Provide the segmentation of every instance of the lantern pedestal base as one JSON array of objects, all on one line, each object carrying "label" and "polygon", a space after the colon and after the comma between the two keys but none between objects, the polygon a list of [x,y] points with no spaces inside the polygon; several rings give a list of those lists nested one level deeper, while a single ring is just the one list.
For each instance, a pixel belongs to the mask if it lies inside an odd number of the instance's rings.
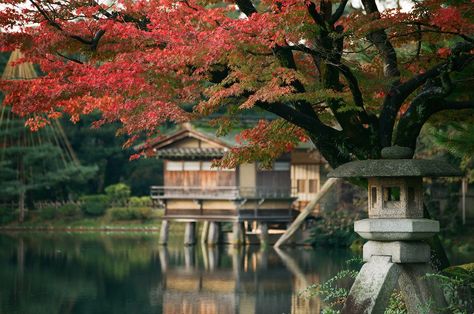
[{"label": "lantern pedestal base", "polygon": [[424,239],[432,237],[432,236],[440,231],[439,222],[435,220],[425,219],[406,219],[384,218],[370,218],[357,221],[354,224],[354,231],[359,234],[363,238],[368,240],[383,241],[410,241]]},{"label": "lantern pedestal base", "polygon": [[368,241],[363,248],[363,257],[364,261],[368,262],[372,256],[386,256],[390,257],[392,263],[426,263],[430,261],[431,250],[429,245],[420,241],[414,241],[410,242],[402,241],[385,242],[377,241]]},{"label": "lantern pedestal base", "polygon": [[390,256],[372,256],[369,260],[362,268],[355,280],[342,311],[343,314],[374,314],[383,313],[387,307],[390,297],[397,283],[402,287],[402,295],[408,310],[408,313],[412,314],[420,313],[420,309],[425,313],[433,314],[438,313],[440,309],[446,308],[446,304],[443,293],[438,284],[431,282],[432,279],[423,277],[428,273],[433,273],[433,271],[428,263],[417,263],[401,264],[393,263]]}]

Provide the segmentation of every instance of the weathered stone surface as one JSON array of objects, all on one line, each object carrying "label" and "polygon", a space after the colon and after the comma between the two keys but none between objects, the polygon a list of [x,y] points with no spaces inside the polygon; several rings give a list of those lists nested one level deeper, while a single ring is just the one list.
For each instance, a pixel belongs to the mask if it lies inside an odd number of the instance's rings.
[{"label": "weathered stone surface", "polygon": [[393,263],[425,263],[430,261],[430,246],[423,242],[414,241],[410,242],[400,241],[389,242],[369,241],[363,246],[363,257],[364,261],[369,261],[372,256],[390,256]]},{"label": "weathered stone surface", "polygon": [[387,241],[410,240],[416,240],[428,238],[439,232],[439,222],[434,220],[424,219],[366,219],[354,222],[354,229],[362,238],[370,240]]},{"label": "weathered stone surface", "polygon": [[384,313],[393,290],[397,282],[400,271],[400,267],[396,264],[391,262],[390,257],[376,256],[371,258],[369,262],[364,265],[356,278],[347,298],[346,302],[342,311],[343,314],[375,314]]},{"label": "weathered stone surface", "polygon": [[462,176],[463,173],[446,162],[438,160],[426,160],[404,159],[378,159],[376,160],[365,160],[355,161],[344,164],[329,172],[328,177],[337,178],[366,177],[364,178],[375,177],[437,177]]},{"label": "weathered stone surface", "polygon": [[426,314],[446,313],[447,305],[440,283],[432,279],[426,278],[425,275],[429,273],[434,273],[434,271],[427,262],[423,264],[401,264],[400,267],[401,271],[399,279],[399,286],[402,287],[401,292],[409,314],[428,313]]},{"label": "weathered stone surface", "polygon": [[410,159],[412,158],[414,153],[413,149],[412,149],[408,147],[394,146],[390,146],[392,147],[386,147],[381,150],[381,157],[384,159]]},{"label": "weathered stone surface", "polygon": [[[394,178],[390,177],[388,178],[369,178],[368,193],[369,200],[368,205],[369,218],[423,218],[423,207],[422,196],[423,190],[421,177],[398,177]],[[398,189],[398,199],[394,200],[390,199],[389,194],[393,189]]]}]

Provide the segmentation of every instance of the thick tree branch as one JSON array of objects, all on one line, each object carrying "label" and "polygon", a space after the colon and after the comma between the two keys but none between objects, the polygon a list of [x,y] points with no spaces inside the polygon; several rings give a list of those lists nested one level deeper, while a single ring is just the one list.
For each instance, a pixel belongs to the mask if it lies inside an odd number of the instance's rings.
[{"label": "thick tree branch", "polygon": [[305,3],[308,12],[314,21],[321,27],[326,28],[325,25],[323,17],[320,15],[318,11],[317,12],[316,4],[310,1],[306,1]]},{"label": "thick tree branch", "polygon": [[286,120],[287,121],[304,129],[317,148],[326,159],[332,167],[336,167],[351,160],[351,156],[349,152],[354,148],[344,137],[343,133],[324,124],[318,119],[314,119],[294,109],[287,105],[280,103],[270,104],[258,102],[256,106],[273,113]]},{"label": "thick tree branch", "polygon": [[339,19],[343,14],[346,6],[348,2],[348,0],[342,0],[334,13],[331,17],[329,22],[332,24],[333,24],[339,20]]},{"label": "thick tree branch", "polygon": [[453,101],[434,97],[417,97],[412,103],[409,108],[400,119],[397,129],[395,140],[395,145],[410,147],[415,149],[416,145],[416,140],[420,133],[423,126],[431,116],[439,112],[446,110],[474,109],[474,100],[466,101]]},{"label": "thick tree branch", "polygon": [[379,136],[382,147],[391,146],[392,136],[396,118],[401,106],[410,95],[424,84],[430,79],[436,78],[445,72],[461,71],[466,65],[474,60],[473,56],[465,53],[474,48],[474,45],[467,43],[463,43],[455,47],[452,51],[452,56],[447,61],[437,65],[423,73],[415,76],[409,80],[403,83],[396,81],[391,88],[384,100],[381,113],[379,119]]},{"label": "thick tree branch", "polygon": [[[367,35],[367,39],[374,44],[380,53],[382,57],[384,64],[384,75],[387,77],[400,77],[400,72],[398,66],[397,55],[395,50],[387,36],[384,29],[379,29],[373,31]],[[361,0],[367,13],[375,15],[379,20],[380,16],[375,0]]]}]

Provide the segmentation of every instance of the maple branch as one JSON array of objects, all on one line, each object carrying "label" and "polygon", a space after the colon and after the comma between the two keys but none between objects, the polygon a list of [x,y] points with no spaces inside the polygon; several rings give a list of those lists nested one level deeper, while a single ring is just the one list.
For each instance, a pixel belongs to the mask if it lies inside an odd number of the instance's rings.
[{"label": "maple branch", "polygon": [[69,57],[59,52],[56,52],[57,55],[67,60],[80,64],[84,64],[83,62],[77,59]]},{"label": "maple branch", "polygon": [[338,63],[340,64],[337,64],[337,68],[340,72],[346,79],[348,83],[349,88],[352,94],[355,105],[364,109],[364,113],[365,111],[363,97],[362,93],[359,86],[358,81],[357,79],[348,66],[342,63]]},{"label": "maple branch", "polygon": [[323,17],[320,15],[316,8],[316,4],[311,1],[305,1],[305,3],[308,12],[314,21],[320,26],[325,28],[325,25]]},{"label": "maple branch", "polygon": [[296,110],[289,106],[282,103],[276,103],[270,104],[257,101],[256,106],[273,113],[293,124],[305,130],[317,148],[329,163],[332,167],[336,167],[351,160],[348,147],[354,148],[345,138],[341,131],[339,131],[324,124],[318,118],[314,119]]},{"label": "maple branch", "polygon": [[473,61],[472,55],[464,54],[474,48],[474,44],[460,43],[454,48],[453,48],[451,57],[447,61],[433,67],[425,72],[415,76],[409,80],[403,83],[397,81],[393,84],[384,100],[384,101],[379,119],[379,132],[380,144],[384,147],[391,146],[392,137],[395,120],[402,104],[412,93],[424,84],[430,79],[437,77],[445,72],[461,71],[469,63]]},{"label": "maple branch", "polygon": [[346,6],[348,2],[348,0],[342,0],[339,5],[338,7],[334,13],[331,17],[329,22],[332,24],[339,20],[339,19],[343,14]]},{"label": "maple branch", "polygon": [[416,140],[420,133],[423,126],[431,116],[442,111],[449,110],[474,109],[474,100],[466,101],[452,101],[440,98],[439,99],[434,95],[431,97],[416,98],[411,104],[409,108],[402,116],[398,124],[395,141],[395,145],[410,147],[414,149],[416,145]]},{"label": "maple branch", "polygon": [[[384,75],[387,77],[400,77],[400,72],[398,68],[397,55],[395,50],[387,36],[384,29],[378,29],[371,32],[367,35],[367,39],[374,44],[382,56],[384,64]],[[367,13],[375,15],[377,19],[380,19],[380,14],[376,5],[375,0],[361,0]]]}]

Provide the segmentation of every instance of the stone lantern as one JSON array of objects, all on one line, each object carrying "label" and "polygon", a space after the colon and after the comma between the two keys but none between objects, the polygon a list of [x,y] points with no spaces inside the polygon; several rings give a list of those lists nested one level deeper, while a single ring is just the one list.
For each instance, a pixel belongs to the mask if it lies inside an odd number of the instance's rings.
[{"label": "stone lantern", "polygon": [[430,246],[424,241],[439,232],[439,222],[423,218],[423,200],[422,177],[462,176],[462,173],[445,162],[433,160],[412,160],[413,152],[410,148],[394,146],[385,148],[381,151],[382,159],[355,161],[342,165],[329,173],[329,177],[344,178],[368,178],[368,214],[369,218],[355,222],[354,229],[360,236],[368,241],[363,248],[363,258],[365,263],[355,280],[345,304],[342,312],[354,314],[365,313],[383,313],[387,305],[393,289],[398,282],[409,313],[419,313],[422,308],[431,307],[426,313],[434,313],[445,305],[444,295],[439,285],[422,276],[433,271],[430,265]]}]

